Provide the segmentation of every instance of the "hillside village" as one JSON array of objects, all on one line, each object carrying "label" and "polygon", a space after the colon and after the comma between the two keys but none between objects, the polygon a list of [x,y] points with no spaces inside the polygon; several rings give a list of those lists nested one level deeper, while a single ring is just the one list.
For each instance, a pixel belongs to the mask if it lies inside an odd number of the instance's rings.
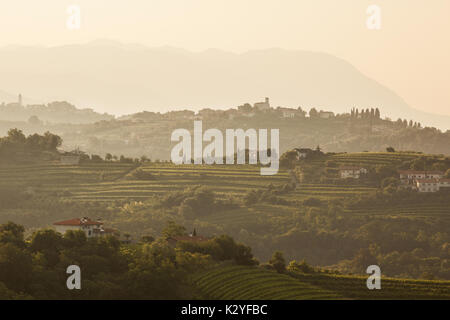
[{"label": "hillside village", "polygon": [[[202,120],[204,128],[215,128],[222,130],[229,128],[255,129],[268,128],[278,128],[280,132],[280,151],[284,152],[300,146],[312,148],[318,145],[327,152],[336,152],[379,151],[391,146],[398,150],[411,150],[439,154],[450,154],[450,131],[442,132],[434,128],[423,127],[421,123],[404,119],[393,121],[387,118],[382,118],[381,111],[377,107],[365,108],[349,107],[349,113],[336,114],[318,107],[304,107],[290,108],[282,106],[275,107],[269,98],[252,104],[246,103],[236,107],[222,110],[204,108],[196,112],[189,110],[170,111],[165,113],[145,111],[116,118],[97,114],[93,118],[85,112],[65,102],[57,102],[42,106],[37,109],[21,106],[21,102],[8,105],[8,117],[0,115],[0,133],[6,134],[9,129],[18,128],[26,134],[52,132],[62,137],[64,150],[81,149],[88,153],[103,155],[109,153],[118,157],[122,155],[135,158],[143,156],[155,160],[168,160],[173,146],[168,140],[173,130],[180,128],[192,128],[193,120]],[[45,118],[43,114],[54,115],[55,119]],[[18,117],[11,120],[10,116],[17,113]],[[84,120],[77,123],[79,116]],[[22,110],[28,110],[25,115]]]},{"label": "hillside village", "polygon": [[[271,106],[269,97],[266,97],[263,102],[257,102],[252,105],[248,103],[241,105],[236,108],[232,108],[225,110],[215,110],[208,108],[201,109],[197,113],[189,110],[174,111],[170,111],[164,114],[149,112],[144,112],[126,116],[122,116],[117,120],[126,120],[134,122],[142,122],[146,120],[200,120],[223,119],[233,120],[238,117],[253,118],[259,114],[271,114],[271,116],[275,115],[279,118],[284,119],[293,119],[298,118],[303,119],[308,117],[308,112],[300,107],[296,108],[278,107]],[[313,107],[309,116],[323,119],[327,119],[335,117],[334,112],[320,110],[319,112]],[[362,113],[359,117],[360,118],[364,117]]]}]

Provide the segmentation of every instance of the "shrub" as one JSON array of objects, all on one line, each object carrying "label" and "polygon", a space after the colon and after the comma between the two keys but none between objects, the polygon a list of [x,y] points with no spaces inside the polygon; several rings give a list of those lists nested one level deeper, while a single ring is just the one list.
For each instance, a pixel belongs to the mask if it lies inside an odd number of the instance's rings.
[{"label": "shrub", "polygon": [[269,260],[269,264],[279,273],[284,273],[286,270],[286,263],[284,258],[282,252],[278,251],[275,251],[271,259]]}]

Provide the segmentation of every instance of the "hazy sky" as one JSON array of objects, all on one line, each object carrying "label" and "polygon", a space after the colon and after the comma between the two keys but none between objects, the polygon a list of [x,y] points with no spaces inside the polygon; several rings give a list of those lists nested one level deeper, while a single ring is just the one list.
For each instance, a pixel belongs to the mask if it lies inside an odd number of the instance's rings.
[{"label": "hazy sky", "polygon": [[[364,73],[390,88],[404,98],[407,103],[416,108],[437,113],[450,114],[450,0],[307,0],[98,0],[1,0],[0,5],[0,46],[13,44],[30,45],[56,45],[85,42],[101,38],[106,38],[152,46],[171,45],[195,51],[216,48],[237,52],[274,47],[328,52],[349,61]],[[372,4],[380,5],[382,12],[381,30],[369,30],[366,26],[366,8]],[[80,5],[82,21],[80,30],[71,31],[66,28],[67,7],[72,4]]]}]

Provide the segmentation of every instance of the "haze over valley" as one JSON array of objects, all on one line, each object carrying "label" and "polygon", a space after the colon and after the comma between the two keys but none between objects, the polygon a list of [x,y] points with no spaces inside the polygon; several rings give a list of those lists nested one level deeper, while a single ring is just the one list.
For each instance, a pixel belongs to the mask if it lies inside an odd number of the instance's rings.
[{"label": "haze over valley", "polygon": [[308,110],[312,107],[341,113],[348,112],[352,107],[367,108],[378,107],[384,115],[393,119],[406,118],[445,130],[450,127],[450,116],[439,115],[420,111],[411,107],[393,91],[363,74],[347,61],[325,53],[276,49],[254,50],[239,54],[213,49],[200,52],[194,52],[171,47],[152,48],[141,45],[124,44],[116,41],[98,40],[86,44],[49,47],[27,46],[9,46],[0,48],[0,101],[14,101],[20,92],[24,95],[24,103],[47,103],[51,101],[67,101],[81,108],[92,108],[101,113],[106,112],[117,115],[129,114],[142,111],[165,112],[171,110],[189,109],[197,111],[204,108],[223,109],[234,107],[247,102],[253,103],[269,95],[274,106],[301,108]]}]

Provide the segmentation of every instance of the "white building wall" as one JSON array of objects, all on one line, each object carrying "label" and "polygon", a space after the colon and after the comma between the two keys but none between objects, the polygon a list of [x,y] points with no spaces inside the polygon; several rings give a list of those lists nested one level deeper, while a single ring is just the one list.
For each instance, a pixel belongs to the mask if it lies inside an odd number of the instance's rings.
[{"label": "white building wall", "polygon": [[58,225],[55,225],[55,227],[56,231],[62,234],[65,234],[68,230],[72,230],[76,231],[77,230],[81,230],[85,232],[86,236],[86,237],[91,238],[89,237],[94,237],[95,235],[93,231],[94,228],[100,228],[100,225],[96,226],[97,225],[79,226],[78,226]]}]

